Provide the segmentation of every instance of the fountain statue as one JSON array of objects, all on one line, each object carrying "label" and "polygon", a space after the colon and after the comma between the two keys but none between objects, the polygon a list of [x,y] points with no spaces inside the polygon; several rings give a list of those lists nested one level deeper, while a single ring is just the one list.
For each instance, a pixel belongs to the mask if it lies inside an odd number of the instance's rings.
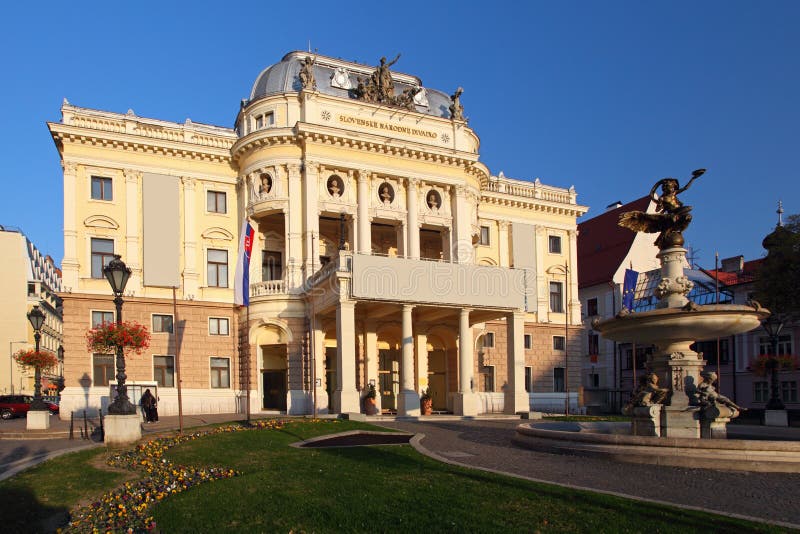
[{"label": "fountain statue", "polygon": [[[694,284],[684,275],[685,254],[683,234],[691,220],[691,206],[684,205],[678,197],[698,178],[704,174],[705,169],[697,169],[683,188],[675,178],[667,178],[657,181],[649,193],[656,202],[656,213],[628,212],[620,216],[619,225],[638,232],[659,233],[656,243],[661,267],[661,281],[653,292],[658,301],[655,310],[635,313],[625,309],[614,318],[594,321],[591,326],[607,339],[655,346],[647,362],[647,374],[624,411],[632,416],[632,431],[633,435],[689,438],[726,438],[726,424],[741,411],[729,399],[717,393],[712,384],[716,376],[701,373],[707,361],[689,347],[696,341],[729,336],[759,327],[762,320],[769,316],[769,311],[757,305],[698,305],[687,298]],[[660,196],[655,197],[658,186],[662,188]]]}]

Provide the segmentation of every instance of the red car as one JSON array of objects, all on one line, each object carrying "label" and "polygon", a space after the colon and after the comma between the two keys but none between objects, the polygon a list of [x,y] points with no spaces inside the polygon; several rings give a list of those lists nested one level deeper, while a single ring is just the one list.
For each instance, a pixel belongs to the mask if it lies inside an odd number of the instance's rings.
[{"label": "red car", "polygon": [[[19,416],[26,416],[34,397],[26,395],[4,395],[0,397],[0,417],[3,419],[10,419]],[[59,413],[59,406],[50,402],[45,401],[45,404],[48,408],[50,414],[55,414]]]}]

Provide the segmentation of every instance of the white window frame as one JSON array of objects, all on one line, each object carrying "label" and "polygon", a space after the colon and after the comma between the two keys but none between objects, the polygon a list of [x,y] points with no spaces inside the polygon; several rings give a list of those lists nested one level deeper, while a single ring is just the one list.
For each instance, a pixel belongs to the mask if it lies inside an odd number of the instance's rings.
[{"label": "white window frame", "polygon": [[[548,253],[555,255],[560,255],[559,256],[563,254],[563,240],[562,236],[554,234],[548,234]],[[553,250],[553,245],[555,239],[558,243],[558,250],[557,252]]]},{"label": "white window frame", "polygon": [[[108,387],[110,383],[116,381],[116,359],[113,354],[91,353],[91,362],[92,378],[91,387]],[[111,364],[112,372],[111,376],[107,384],[98,384],[96,380],[94,359],[96,355],[101,356],[110,357],[112,365]]]},{"label": "white window frame", "polygon": [[[114,198],[114,178],[110,176],[100,175],[93,173],[89,175],[89,199],[93,201],[104,202],[113,202]],[[96,198],[93,195],[93,183],[95,179],[102,181],[107,180],[110,182],[110,186],[111,198]],[[104,188],[101,185],[101,197],[103,197]]]},{"label": "white window frame", "polygon": [[[175,388],[176,379],[175,354],[153,354],[151,360],[152,379],[156,384],[158,388]],[[155,367],[155,357],[163,357],[172,358],[172,385],[160,384],[156,378]]]},{"label": "white window frame", "polygon": [[[113,250],[112,255],[117,253],[118,248],[116,243],[116,239],[112,236],[96,235],[86,235],[87,242],[88,264],[88,274],[90,279],[95,280],[105,280],[105,276],[101,276],[96,278],[92,276],[92,261],[93,257],[92,240],[97,239],[109,241],[113,242]],[[102,268],[101,273],[102,275]]]},{"label": "white window frame", "polygon": [[[491,227],[488,225],[480,225],[479,228],[480,228],[479,245],[482,246],[491,246]],[[484,229],[486,233],[486,238],[484,243]]]},{"label": "white window frame", "polygon": [[[224,190],[211,187],[207,187],[205,190],[205,205],[206,213],[212,215],[228,215],[228,192]],[[218,195],[224,195],[224,205],[223,207],[224,211],[209,210],[208,202],[209,194],[214,194],[215,202],[215,208],[217,204]]]},{"label": "white window frame", "polygon": [[[210,288],[225,289],[231,289],[231,274],[230,270],[231,262],[231,251],[226,248],[218,248],[209,246],[205,250],[206,265],[205,274],[206,287]],[[227,256],[226,268],[227,274],[225,286],[215,285],[210,285],[210,281],[208,276],[209,254],[211,250],[218,251],[225,251]]]},{"label": "white window frame", "polygon": [[[482,370],[480,374],[483,375],[483,388],[485,393],[494,393],[496,390],[496,369],[494,365],[484,365]],[[491,389],[486,389],[486,376],[491,376]]]},{"label": "white window frame", "polygon": [[111,314],[111,322],[115,322],[115,312],[112,310],[105,310],[91,309],[89,313],[89,323],[91,328],[96,328],[100,323],[94,324],[94,313]]},{"label": "white window frame", "polygon": [[[169,335],[174,333],[175,329],[175,324],[174,315],[170,313],[151,313],[151,321],[150,319],[151,332],[154,334],[165,334]],[[166,317],[170,317],[172,321],[172,331],[166,331],[160,330],[156,331],[154,321],[155,316]]]},{"label": "white window frame", "polygon": [[[226,317],[209,317],[208,328],[208,332],[210,336],[230,336],[230,318]],[[227,333],[223,334],[219,332],[219,326],[223,320],[227,325]],[[217,321],[217,333],[213,333],[211,326],[212,321]]]},{"label": "white window frame", "polygon": [[483,336],[482,348],[487,348],[491,349],[495,348],[495,333],[490,331],[491,332],[485,332]]},{"label": "white window frame", "polygon": [[[209,356],[209,388],[214,389],[231,389],[232,385],[231,358],[227,356]],[[228,386],[213,386],[213,370],[212,361],[213,359],[226,360],[228,363],[227,367],[228,379]]]},{"label": "white window frame", "polygon": [[[554,335],[552,336],[553,340],[552,346],[554,351],[560,352],[564,352],[566,348],[566,337],[562,335]],[[561,339],[563,342],[563,347],[561,348],[557,348],[556,345],[556,339]]]},{"label": "white window frame", "polygon": [[523,346],[524,350],[532,350],[532,334],[527,333],[523,335]]}]

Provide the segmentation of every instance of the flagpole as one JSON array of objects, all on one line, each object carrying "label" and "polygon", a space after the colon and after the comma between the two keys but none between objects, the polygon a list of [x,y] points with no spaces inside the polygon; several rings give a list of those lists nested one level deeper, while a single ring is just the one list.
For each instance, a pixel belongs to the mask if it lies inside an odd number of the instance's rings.
[{"label": "flagpole", "polygon": [[[250,425],[251,416],[250,393],[250,376],[251,372],[250,357],[250,351],[249,328],[250,323],[249,304],[249,297],[248,299],[248,303],[246,307],[246,317],[245,340],[246,345],[245,360],[246,364],[245,373],[246,410],[246,422]],[[249,288],[245,289],[249,292]]]},{"label": "flagpole", "polygon": [[183,338],[179,339],[178,334],[178,319],[177,310],[176,287],[173,285],[173,325],[175,344],[175,359],[177,387],[179,419],[179,433],[183,433],[182,391],[180,365],[180,359],[179,355],[180,351],[180,345]]}]

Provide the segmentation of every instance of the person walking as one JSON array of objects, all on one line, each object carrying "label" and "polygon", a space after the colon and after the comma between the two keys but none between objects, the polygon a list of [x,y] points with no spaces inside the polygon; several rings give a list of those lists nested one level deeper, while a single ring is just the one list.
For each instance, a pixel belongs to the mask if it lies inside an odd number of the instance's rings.
[{"label": "person walking", "polygon": [[157,421],[156,400],[148,388],[147,388],[141,398],[140,402],[144,412],[145,418],[145,423],[151,423]]}]

